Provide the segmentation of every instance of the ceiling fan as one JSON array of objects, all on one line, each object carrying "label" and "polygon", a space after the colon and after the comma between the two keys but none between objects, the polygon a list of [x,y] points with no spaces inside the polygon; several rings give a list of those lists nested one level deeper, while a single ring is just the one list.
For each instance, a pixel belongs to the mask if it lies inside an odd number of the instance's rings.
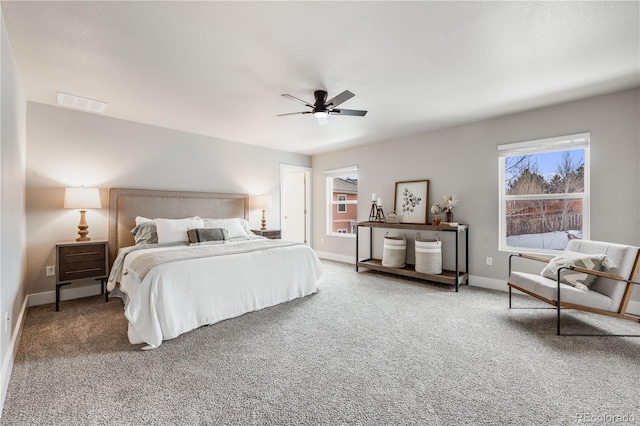
[{"label": "ceiling fan", "polygon": [[331,99],[327,101],[327,92],[323,90],[317,90],[314,92],[315,102],[311,104],[303,100],[289,94],[282,94],[283,97],[300,102],[311,109],[311,111],[296,112],[292,113],[280,114],[277,116],[283,116],[301,114],[312,114],[317,118],[320,125],[325,125],[328,121],[328,115],[363,116],[368,112],[362,110],[336,109],[337,106],[350,99],[355,96],[352,92],[346,90]]}]

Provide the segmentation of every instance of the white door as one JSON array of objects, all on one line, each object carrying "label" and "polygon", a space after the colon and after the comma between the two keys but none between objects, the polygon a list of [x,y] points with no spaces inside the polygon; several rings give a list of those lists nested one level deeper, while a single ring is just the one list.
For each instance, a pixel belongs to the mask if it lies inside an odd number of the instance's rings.
[{"label": "white door", "polygon": [[308,244],[308,237],[310,234],[310,221],[308,216],[310,196],[310,169],[296,166],[291,166],[281,165],[281,185],[282,239]]}]

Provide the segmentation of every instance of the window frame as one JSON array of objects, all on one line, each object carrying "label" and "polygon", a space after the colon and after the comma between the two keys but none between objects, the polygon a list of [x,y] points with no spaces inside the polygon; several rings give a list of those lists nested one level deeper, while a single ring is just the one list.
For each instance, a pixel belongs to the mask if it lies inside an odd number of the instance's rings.
[{"label": "window frame", "polygon": [[[576,134],[528,141],[498,145],[499,163],[499,183],[498,188],[499,194],[499,213],[498,217],[499,223],[499,251],[541,254],[554,254],[562,251],[551,249],[513,246],[508,245],[506,231],[506,205],[507,201],[582,199],[582,239],[590,239],[590,132]],[[519,195],[506,195],[506,180],[505,165],[507,157],[521,156],[528,154],[542,154],[552,152],[561,152],[579,149],[584,149],[584,189],[582,193],[525,194]]]},{"label": "window frame", "polygon": [[[333,232],[333,225],[334,211],[341,214],[346,213],[347,205],[354,205],[356,208],[356,222],[357,220],[357,205],[358,203],[356,191],[356,200],[350,200],[340,201],[333,199],[333,178],[342,178],[352,176],[358,176],[358,165],[355,166],[351,166],[335,169],[325,171],[326,199],[326,229],[325,231],[327,236],[334,236],[346,238],[354,238],[356,237],[355,233],[343,233]],[[333,207],[341,204],[345,206],[345,212],[338,212],[338,207]]]}]

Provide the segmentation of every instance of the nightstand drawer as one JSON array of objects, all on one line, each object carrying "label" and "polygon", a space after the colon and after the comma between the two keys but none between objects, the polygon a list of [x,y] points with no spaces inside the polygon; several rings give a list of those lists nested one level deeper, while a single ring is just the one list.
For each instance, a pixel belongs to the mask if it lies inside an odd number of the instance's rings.
[{"label": "nightstand drawer", "polygon": [[59,265],[59,281],[69,281],[87,278],[93,278],[107,275],[105,262],[104,257],[99,260],[84,261],[80,263],[68,263]]},{"label": "nightstand drawer", "polygon": [[103,263],[106,255],[106,248],[104,244],[85,244],[87,245],[75,246],[61,246],[58,251],[59,257],[58,261],[60,266],[68,264],[80,263],[94,261],[102,261]]}]

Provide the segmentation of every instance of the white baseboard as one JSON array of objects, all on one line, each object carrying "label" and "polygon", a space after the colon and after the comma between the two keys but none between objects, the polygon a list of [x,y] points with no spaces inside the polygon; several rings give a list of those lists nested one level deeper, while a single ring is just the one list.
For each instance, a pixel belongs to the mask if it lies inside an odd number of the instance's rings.
[{"label": "white baseboard", "polygon": [[506,280],[501,280],[489,278],[478,276],[470,275],[469,280],[469,285],[472,286],[508,292],[508,288]]},{"label": "white baseboard", "polygon": [[340,255],[338,254],[328,252],[316,251],[316,254],[322,259],[331,260],[355,265],[355,257],[353,256]]},{"label": "white baseboard", "polygon": [[2,366],[2,369],[0,373],[0,417],[2,412],[14,363],[22,333],[26,311],[28,304],[29,297],[27,294],[17,319],[16,325],[13,332],[5,361]]},{"label": "white baseboard", "polygon": [[[470,275],[469,280],[469,285],[482,288],[507,292],[508,288],[506,279],[504,280],[489,278],[480,276]],[[355,265],[355,257],[320,251],[316,251],[316,254],[322,259],[331,260]],[[630,300],[628,307],[627,312],[636,315],[640,315],[640,301]],[[516,290],[512,290],[517,294],[524,294]]]},{"label": "white baseboard", "polygon": [[[87,297],[99,295],[101,291],[101,283],[94,284],[78,287],[74,287],[68,288],[62,287],[60,291],[60,299],[61,301]],[[28,298],[29,302],[28,307],[52,303],[55,303],[55,291],[49,291],[40,293],[30,294]]]}]

